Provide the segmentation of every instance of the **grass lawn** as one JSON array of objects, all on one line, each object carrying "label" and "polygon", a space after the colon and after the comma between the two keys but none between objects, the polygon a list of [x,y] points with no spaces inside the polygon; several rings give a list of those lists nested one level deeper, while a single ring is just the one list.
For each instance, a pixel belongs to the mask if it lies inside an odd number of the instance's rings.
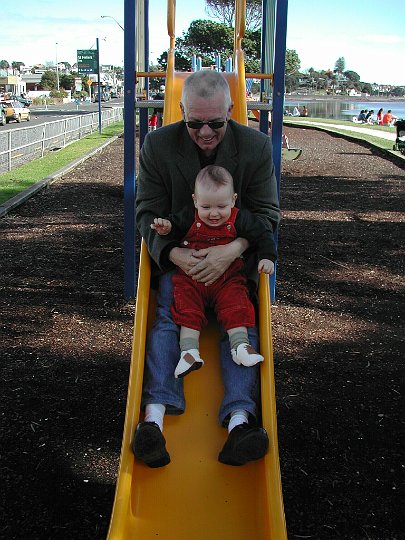
[{"label": "grass lawn", "polygon": [[33,184],[52,174],[106,142],[110,138],[123,132],[123,121],[111,125],[103,129],[101,135],[98,131],[80,140],[75,142],[56,152],[50,153],[43,157],[4,173],[0,174],[0,204],[5,202]]},{"label": "grass lawn", "polygon": [[[321,123],[322,127],[318,125],[314,127],[349,136],[356,139],[369,142],[374,145],[385,150],[392,150],[393,148],[394,141],[393,141],[357,131],[356,128],[364,128],[381,132],[383,131],[395,134],[397,129],[394,127],[351,123],[345,120],[341,120],[318,118],[299,118],[284,117],[283,123],[286,125],[306,125],[310,126],[312,122]],[[338,124],[347,127],[354,127],[350,130],[344,129],[338,129]]]}]

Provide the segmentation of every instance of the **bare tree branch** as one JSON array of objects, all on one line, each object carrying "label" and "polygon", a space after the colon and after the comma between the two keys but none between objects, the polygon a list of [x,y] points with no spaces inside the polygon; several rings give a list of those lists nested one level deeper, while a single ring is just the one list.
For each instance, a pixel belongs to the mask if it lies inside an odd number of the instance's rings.
[{"label": "bare tree branch", "polygon": [[[206,0],[206,12],[211,17],[219,20],[220,22],[232,27],[234,26],[235,10],[235,4],[234,0]],[[262,4],[261,0],[247,0],[246,5],[247,5],[246,14],[246,28],[253,30],[258,29],[261,23],[262,13]]]}]

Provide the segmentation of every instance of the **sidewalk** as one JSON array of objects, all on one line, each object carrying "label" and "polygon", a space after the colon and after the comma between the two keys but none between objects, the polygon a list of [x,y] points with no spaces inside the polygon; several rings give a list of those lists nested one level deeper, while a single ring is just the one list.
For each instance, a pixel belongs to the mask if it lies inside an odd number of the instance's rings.
[{"label": "sidewalk", "polygon": [[354,123],[350,125],[333,124],[313,121],[309,120],[304,122],[300,122],[299,125],[306,124],[320,126],[324,128],[330,128],[342,130],[347,131],[357,132],[366,134],[370,136],[381,138],[395,142],[396,136],[395,132],[390,133],[385,131],[379,131],[364,127],[359,127]]}]

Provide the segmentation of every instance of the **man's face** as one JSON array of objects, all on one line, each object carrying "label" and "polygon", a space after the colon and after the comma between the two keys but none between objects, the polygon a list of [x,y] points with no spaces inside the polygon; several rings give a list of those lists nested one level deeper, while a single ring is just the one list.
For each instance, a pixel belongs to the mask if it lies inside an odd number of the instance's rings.
[{"label": "man's face", "polygon": [[[232,109],[232,105],[226,110],[224,94],[220,91],[211,98],[203,98],[195,96],[190,96],[187,100],[187,105],[185,109],[181,103],[183,115],[185,122],[204,122],[204,125],[195,129],[191,127],[187,126],[188,132],[191,138],[203,152],[207,157],[213,153],[224,137]],[[223,126],[218,128],[212,128],[205,122],[225,122]]]}]

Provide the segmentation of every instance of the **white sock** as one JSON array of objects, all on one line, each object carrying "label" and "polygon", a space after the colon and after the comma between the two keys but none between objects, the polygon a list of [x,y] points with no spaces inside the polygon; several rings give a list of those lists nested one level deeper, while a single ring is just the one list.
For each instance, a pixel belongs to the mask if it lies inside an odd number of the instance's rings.
[{"label": "white sock", "polygon": [[145,408],[145,416],[144,421],[149,422],[155,422],[159,427],[162,432],[163,430],[163,420],[166,408],[164,404],[148,404]]},{"label": "white sock", "polygon": [[228,425],[228,433],[230,433],[231,432],[233,428],[244,423],[248,423],[248,415],[247,411],[243,410],[236,410],[231,413],[231,418]]}]

